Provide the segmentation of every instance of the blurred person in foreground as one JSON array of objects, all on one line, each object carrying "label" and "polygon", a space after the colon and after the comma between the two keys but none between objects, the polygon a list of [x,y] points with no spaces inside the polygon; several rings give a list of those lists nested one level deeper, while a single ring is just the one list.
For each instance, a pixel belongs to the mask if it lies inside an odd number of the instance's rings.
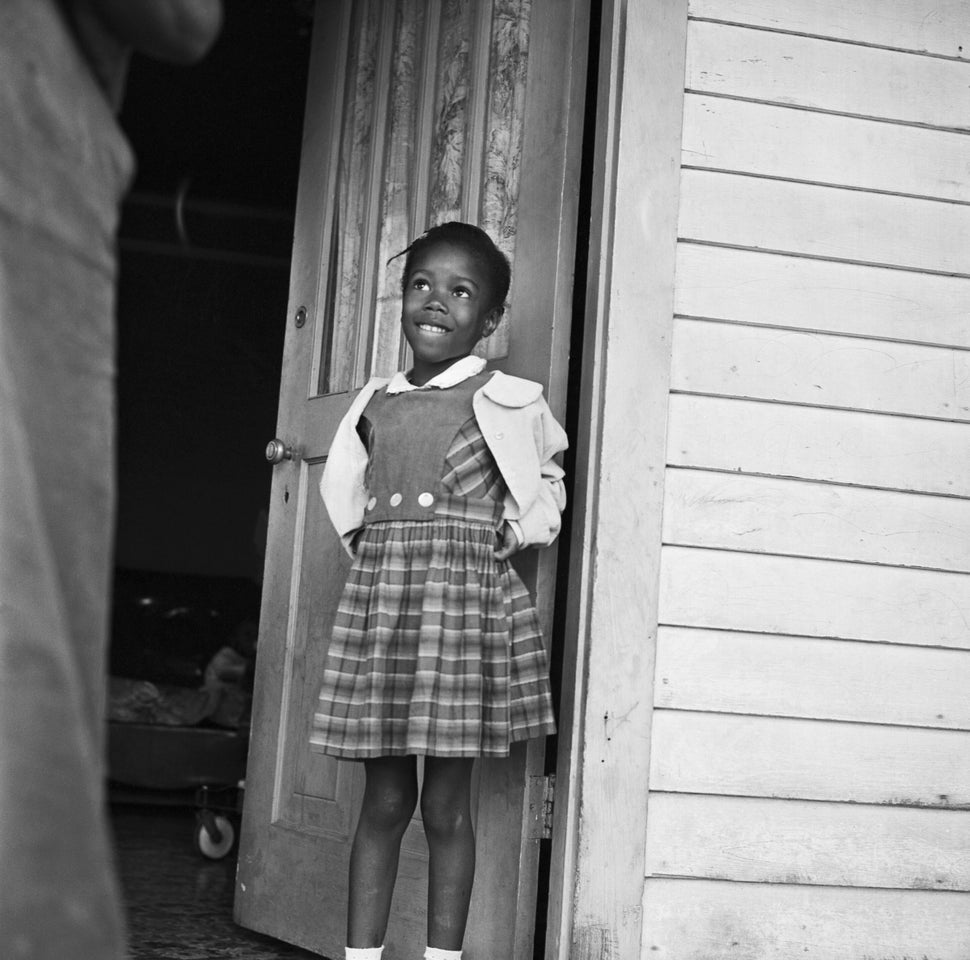
[{"label": "blurred person in foreground", "polygon": [[174,63],[193,63],[205,54],[222,28],[221,0],[4,0],[0,7],[0,955],[6,960],[115,960],[125,955],[125,937],[104,802],[105,675],[114,508],[115,234],[121,198],[133,174],[133,156],[115,120],[132,51]]}]

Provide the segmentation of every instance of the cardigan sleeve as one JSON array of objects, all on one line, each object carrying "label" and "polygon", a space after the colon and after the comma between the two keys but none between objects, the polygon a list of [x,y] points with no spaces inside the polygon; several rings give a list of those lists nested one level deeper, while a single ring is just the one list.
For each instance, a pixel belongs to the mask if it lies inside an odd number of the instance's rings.
[{"label": "cardigan sleeve", "polygon": [[[540,397],[534,402],[539,409],[532,428],[539,462],[540,479],[535,498],[527,508],[508,520],[522,546],[549,546],[557,537],[561,528],[561,515],[566,503],[564,472],[557,459],[568,446],[566,433],[553,415],[544,398]],[[507,497],[507,513],[510,505]]]},{"label": "cardigan sleeve", "polygon": [[364,511],[368,496],[366,481],[368,455],[357,429],[358,422],[370,398],[377,389],[386,383],[386,379],[374,378],[360,392],[337,427],[319,484],[319,490],[333,525],[349,555],[353,556],[352,540],[363,521]]}]

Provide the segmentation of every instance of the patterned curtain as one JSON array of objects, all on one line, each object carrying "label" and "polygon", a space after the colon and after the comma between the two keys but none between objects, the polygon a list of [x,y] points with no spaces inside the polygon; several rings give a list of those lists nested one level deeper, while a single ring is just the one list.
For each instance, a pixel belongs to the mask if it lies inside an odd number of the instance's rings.
[{"label": "patterned curtain", "polygon": [[[459,218],[482,225],[514,263],[518,190],[528,63],[531,0],[363,0],[354,4],[345,80],[336,193],[320,393],[342,392],[361,385],[371,375],[387,375],[407,362],[399,327],[399,307],[402,259],[392,259],[430,225]],[[506,356],[514,317],[514,277],[512,309],[482,349],[491,358]]]}]

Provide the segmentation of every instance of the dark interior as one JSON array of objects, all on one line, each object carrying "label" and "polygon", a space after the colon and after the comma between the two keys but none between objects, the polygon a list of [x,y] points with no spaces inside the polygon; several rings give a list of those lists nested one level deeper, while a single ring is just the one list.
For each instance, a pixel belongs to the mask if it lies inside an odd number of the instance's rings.
[{"label": "dark interior", "polygon": [[222,34],[207,57],[193,68],[169,66],[138,57],[133,61],[121,121],[137,156],[138,170],[123,209],[120,238],[118,393],[119,397],[117,565],[122,568],[251,578],[258,577],[270,477],[262,452],[275,427],[311,25],[307,4],[281,0],[228,0]]},{"label": "dark interior", "polygon": [[[271,470],[262,453],[275,431],[311,28],[311,3],[294,0],[226,0],[224,30],[206,59],[194,67],[170,66],[135,56],[120,119],[137,159],[137,173],[123,206],[119,237],[118,328],[118,502],[110,668],[111,679],[109,775],[115,789],[144,790],[148,801],[162,797],[156,790],[193,789],[202,784],[235,783],[243,776]],[[226,672],[214,680],[213,664]]]}]

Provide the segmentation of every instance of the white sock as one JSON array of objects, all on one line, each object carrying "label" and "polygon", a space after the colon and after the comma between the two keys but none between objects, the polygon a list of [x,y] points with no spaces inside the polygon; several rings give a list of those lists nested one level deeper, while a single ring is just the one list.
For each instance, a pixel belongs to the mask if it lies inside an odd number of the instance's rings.
[{"label": "white sock", "polygon": [[381,960],[381,956],[384,949],[383,946],[369,948],[357,948],[345,947],[345,960]]},{"label": "white sock", "polygon": [[461,960],[462,952],[461,950],[454,951],[428,946],[424,955],[424,960]]}]

